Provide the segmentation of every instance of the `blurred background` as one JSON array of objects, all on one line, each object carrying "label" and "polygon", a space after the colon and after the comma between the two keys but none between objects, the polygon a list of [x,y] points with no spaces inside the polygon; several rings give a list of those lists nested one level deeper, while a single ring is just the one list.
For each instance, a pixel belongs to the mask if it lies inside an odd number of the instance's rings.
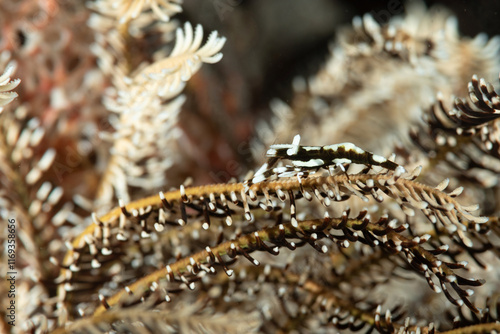
[{"label": "blurred background", "polygon": [[[252,165],[247,145],[252,137],[257,119],[266,119],[270,117],[269,101],[276,97],[290,104],[292,93],[292,80],[298,76],[306,78],[315,74],[329,56],[329,47],[335,40],[335,35],[340,29],[351,25],[353,17],[370,13],[378,23],[385,24],[393,17],[404,14],[407,1],[397,0],[355,1],[307,0],[212,0],[202,1],[186,0],[180,19],[202,24],[206,31],[216,30],[228,39],[223,49],[224,59],[215,66],[204,66],[201,72],[189,82],[186,93],[194,98],[188,98],[181,118],[184,126],[196,127],[195,131],[186,131],[198,148],[208,153],[206,161],[198,160],[202,167],[220,175],[201,182],[225,182],[228,175],[235,176],[245,171],[226,165],[226,161],[237,161],[237,167]],[[500,2],[491,0],[467,1],[444,0],[440,1],[425,1],[427,6],[444,6],[457,17],[459,29],[464,36],[474,37],[480,33],[485,33],[490,37],[500,34]]]},{"label": "blurred background", "polygon": [[[192,176],[196,184],[226,182],[232,177],[243,177],[247,171],[256,168],[263,158],[252,155],[250,150],[258,121],[271,119],[272,113],[268,104],[274,97],[290,104],[293,98],[292,82],[295,77],[309,78],[319,71],[330,54],[329,47],[334,43],[336,34],[343,27],[350,27],[353,17],[369,13],[381,24],[387,23],[392,17],[404,14],[407,2],[402,0],[346,1],[319,0],[184,0],[183,12],[172,19],[202,25],[206,35],[215,30],[228,39],[222,50],[224,57],[218,64],[203,67],[189,82],[185,90],[187,98],[180,116],[180,126],[183,130],[182,151],[185,156],[182,167],[169,172],[169,184],[177,185],[188,176]],[[40,147],[55,147],[58,152],[56,161],[65,166],[71,165],[71,173],[59,173],[58,182],[64,182],[70,188],[90,198],[98,180],[94,167],[100,164],[98,157],[107,155],[105,146],[98,142],[94,127],[106,131],[112,129],[108,121],[109,113],[102,105],[102,94],[105,88],[110,86],[109,73],[101,74],[91,47],[96,37],[86,22],[91,12],[82,0],[25,0],[17,2],[0,1],[0,24],[2,31],[0,38],[0,52],[9,51],[19,64],[16,74],[23,82],[18,88],[21,102],[29,102],[28,116],[40,116],[42,125],[54,136]],[[469,38],[485,32],[488,36],[500,35],[500,1],[489,0],[467,1],[426,1],[427,6],[442,5],[457,16],[460,32]],[[153,33],[138,41],[131,49],[129,57],[138,64],[143,61],[151,61],[152,53],[163,46]],[[68,147],[79,156],[76,163],[68,163]],[[83,138],[93,146],[82,153],[78,143]],[[73,176],[80,171],[85,174],[86,183]],[[58,101],[59,91],[66,92],[66,100]]]}]

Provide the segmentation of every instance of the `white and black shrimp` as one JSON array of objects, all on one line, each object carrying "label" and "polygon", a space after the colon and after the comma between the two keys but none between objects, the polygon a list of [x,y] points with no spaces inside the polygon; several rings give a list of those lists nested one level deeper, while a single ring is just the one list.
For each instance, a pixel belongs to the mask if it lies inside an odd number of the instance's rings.
[{"label": "white and black shrimp", "polygon": [[[293,140],[292,144],[279,144],[271,145],[266,154],[268,160],[255,174],[251,180],[251,184],[263,181],[274,175],[281,177],[293,176],[302,173],[306,174],[312,171],[316,171],[321,168],[339,167],[344,170],[343,165],[353,163],[371,166],[373,165],[378,166],[401,173],[405,171],[403,167],[392,161],[382,156],[366,151],[351,143],[345,143],[323,146],[303,146],[299,145],[300,139],[300,135],[296,135]],[[281,160],[289,160],[292,166],[273,167]]]}]

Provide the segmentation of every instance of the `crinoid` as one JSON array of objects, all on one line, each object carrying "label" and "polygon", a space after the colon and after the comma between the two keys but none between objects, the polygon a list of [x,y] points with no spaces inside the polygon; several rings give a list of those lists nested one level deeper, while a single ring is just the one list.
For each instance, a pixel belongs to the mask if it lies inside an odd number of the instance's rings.
[{"label": "crinoid", "polygon": [[[447,10],[412,1],[405,4],[407,15],[389,17],[382,25],[373,14],[355,18],[351,27],[339,29],[326,62],[307,79],[294,79],[286,102],[271,99],[269,115],[259,114],[252,100],[270,100],[250,95],[255,91],[238,73],[261,68],[238,54],[257,29],[242,17],[259,6],[279,6],[278,2],[202,1],[194,11],[204,11],[207,5],[234,15],[247,28],[238,43],[230,38],[239,30],[228,32],[227,39],[215,31],[205,35],[203,27],[179,20],[195,19],[192,12],[176,18],[185,5],[181,0],[139,0],[49,1],[0,1],[0,129],[0,217],[7,223],[0,233],[0,243],[4,249],[0,267],[7,276],[0,285],[2,300],[0,332],[31,333],[328,333],[333,332],[457,334],[500,333],[500,150],[499,39],[486,37],[466,38],[459,35],[455,19]],[[237,109],[246,102],[255,120]],[[208,180],[226,165],[222,180]],[[237,141],[246,133],[249,137],[245,144]]]}]

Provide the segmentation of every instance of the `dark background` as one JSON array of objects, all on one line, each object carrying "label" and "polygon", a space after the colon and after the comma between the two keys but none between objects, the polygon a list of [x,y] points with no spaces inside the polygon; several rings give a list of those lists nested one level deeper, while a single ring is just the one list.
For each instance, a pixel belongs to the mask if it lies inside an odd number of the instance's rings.
[{"label": "dark background", "polygon": [[[332,43],[339,28],[350,25],[353,17],[369,13],[378,17],[377,21],[387,21],[389,17],[402,14],[407,1],[399,0],[345,1],[319,0],[185,0],[183,19],[202,24],[206,31],[216,30],[228,40],[223,50],[225,59],[222,66],[230,67],[226,71],[238,72],[251,94],[251,107],[261,109],[271,96],[286,94],[291,80],[296,75],[308,76],[314,74],[328,56],[328,45]],[[442,0],[438,1],[425,1],[427,6],[442,5],[449,9],[458,19],[461,35],[473,37],[482,32],[491,36],[500,35],[500,1],[490,0]]]},{"label": "dark background", "polygon": [[[350,26],[353,18],[370,12],[378,22],[388,21],[390,17],[403,14],[407,1],[398,0],[345,1],[319,0],[185,0],[180,19],[202,24],[206,35],[211,31],[216,30],[228,39],[223,49],[224,58],[216,65],[205,66],[188,84],[186,91],[189,97],[180,118],[194,146],[208,153],[208,160],[203,163],[197,154],[197,160],[203,169],[215,171],[226,170],[229,175],[240,174],[240,170],[230,171],[228,166],[222,165],[225,160],[237,161],[238,165],[245,166],[251,161],[246,146],[255,136],[258,121],[271,118],[269,101],[276,97],[290,104],[293,98],[292,81],[298,76],[307,78],[317,73],[330,54],[329,47],[335,40],[336,33],[343,27]],[[486,0],[467,1],[463,0],[425,1],[427,7],[439,4],[449,9],[458,19],[459,30],[462,36],[473,37],[482,32],[491,36],[500,35],[500,1]]]}]

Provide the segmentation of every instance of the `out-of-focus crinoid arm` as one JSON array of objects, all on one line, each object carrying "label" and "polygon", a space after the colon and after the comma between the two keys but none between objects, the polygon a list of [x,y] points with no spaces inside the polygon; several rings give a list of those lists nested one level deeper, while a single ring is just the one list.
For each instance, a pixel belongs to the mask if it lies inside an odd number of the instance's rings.
[{"label": "out-of-focus crinoid arm", "polygon": [[203,28],[198,24],[194,30],[190,23],[186,23],[183,28],[177,28],[174,48],[169,56],[159,60],[123,79],[124,86],[118,89],[116,96],[110,98],[105,101],[106,107],[120,116],[112,123],[116,131],[112,133],[102,133],[103,137],[112,142],[111,158],[101,183],[97,204],[101,206],[108,206],[114,196],[127,202],[131,199],[127,187],[137,187],[147,190],[157,189],[166,185],[165,172],[176,163],[175,153],[178,149],[177,142],[183,131],[177,127],[178,116],[185,98],[181,93],[187,82],[200,68],[203,63],[217,63],[222,57],[220,51],[225,42],[225,38],[219,36],[214,30],[203,45]]},{"label": "out-of-focus crinoid arm", "polygon": [[12,60],[7,66],[2,75],[0,75],[0,114],[3,110],[4,105],[5,106],[15,99],[18,95],[18,93],[11,91],[19,85],[21,79],[16,79],[12,80],[11,77],[16,68],[16,63]]}]

